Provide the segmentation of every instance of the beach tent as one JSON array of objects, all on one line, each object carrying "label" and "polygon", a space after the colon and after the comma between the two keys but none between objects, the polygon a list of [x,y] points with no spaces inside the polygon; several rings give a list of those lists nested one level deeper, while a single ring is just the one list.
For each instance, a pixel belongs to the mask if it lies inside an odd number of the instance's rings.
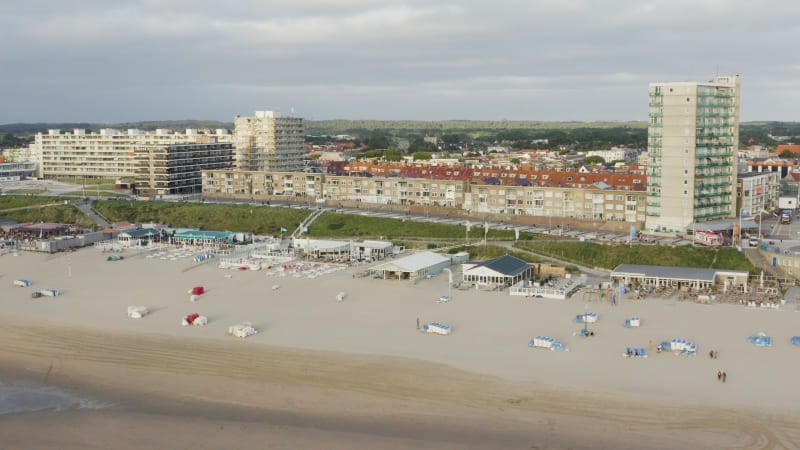
[{"label": "beach tent", "polygon": [[748,342],[760,347],[766,347],[771,346],[772,342],[771,337],[762,332],[755,335],[748,336]]},{"label": "beach tent", "polygon": [[564,345],[559,341],[554,338],[547,336],[537,336],[531,339],[528,346],[532,348],[541,348],[550,349],[551,351],[560,350],[564,350]]},{"label": "beach tent", "polygon": [[791,344],[793,345],[800,346],[800,336],[793,336],[791,339]]},{"label": "beach tent", "polygon": [[257,331],[250,322],[244,322],[230,327],[229,326],[228,333],[236,337],[245,338],[253,335],[257,333]]},{"label": "beach tent", "polygon": [[593,323],[597,322],[599,316],[595,313],[586,313],[577,315],[575,319],[576,323]]},{"label": "beach tent", "polygon": [[626,347],[626,351],[622,356],[627,357],[648,358],[648,353],[645,348],[630,347]]},{"label": "beach tent", "polygon": [[32,284],[29,280],[23,279],[13,280],[13,285],[19,287],[27,287],[31,285]]},{"label": "beach tent", "polygon": [[56,289],[45,289],[40,291],[42,295],[47,296],[52,296],[52,297],[61,295],[60,291]]},{"label": "beach tent", "polygon": [[433,322],[422,326],[421,331],[426,333],[430,333],[444,335],[449,335],[451,332],[451,327],[442,323],[438,322]]},{"label": "beach tent", "polygon": [[144,306],[129,306],[127,309],[127,317],[132,318],[138,319],[143,317],[149,313],[148,308]]},{"label": "beach tent", "polygon": [[339,292],[336,296],[336,300],[341,302],[342,301],[344,300],[347,294],[345,293],[347,292],[341,291],[343,292]]},{"label": "beach tent", "polygon": [[191,325],[196,326],[200,326],[207,325],[208,321],[207,317],[199,315],[198,313],[193,313],[186,316],[182,321],[182,326],[187,326]]},{"label": "beach tent", "polygon": [[205,293],[205,290],[203,286],[196,286],[189,291],[189,294],[196,295],[201,295]]},{"label": "beach tent", "polygon": [[640,325],[640,318],[638,317],[632,317],[631,319],[627,319],[624,324],[625,328],[639,327]]}]

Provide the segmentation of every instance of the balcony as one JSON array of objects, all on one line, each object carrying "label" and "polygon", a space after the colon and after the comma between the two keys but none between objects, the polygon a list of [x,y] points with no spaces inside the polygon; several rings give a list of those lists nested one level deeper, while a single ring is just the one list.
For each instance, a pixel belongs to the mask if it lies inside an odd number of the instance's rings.
[{"label": "balcony", "polygon": [[708,198],[722,196],[729,196],[731,195],[731,191],[717,191],[713,192],[701,192],[696,194],[695,197],[698,198]]}]

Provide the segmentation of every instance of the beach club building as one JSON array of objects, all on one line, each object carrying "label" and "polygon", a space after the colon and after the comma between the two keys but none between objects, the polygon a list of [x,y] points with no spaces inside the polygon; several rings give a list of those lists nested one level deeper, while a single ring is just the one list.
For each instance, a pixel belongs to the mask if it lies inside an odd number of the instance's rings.
[{"label": "beach club building", "polygon": [[351,251],[351,245],[349,241],[324,240],[305,238],[292,238],[292,245],[296,251],[300,250],[306,255],[315,258],[340,259],[350,259]]},{"label": "beach club building", "polygon": [[119,244],[126,247],[145,246],[152,242],[159,242],[161,237],[161,232],[154,228],[140,228],[138,229],[131,229],[122,231],[117,234],[116,239]]},{"label": "beach club building", "polygon": [[708,289],[714,286],[719,286],[723,292],[735,290],[740,288],[746,291],[749,273],[744,271],[692,268],[679,267],[629,264],[621,264],[612,271],[611,276],[612,281],[622,283],[626,286],[631,288],[636,285],[643,286],[678,288],[689,288],[697,290]]},{"label": "beach club building", "polygon": [[505,255],[488,261],[466,263],[462,264],[462,281],[466,283],[471,283],[480,286],[492,285],[499,286],[510,286],[524,280],[529,280],[533,278],[535,274],[535,266],[513,256]]},{"label": "beach club building", "polygon": [[438,274],[443,270],[451,265],[451,257],[428,251],[423,251],[401,258],[388,262],[374,266],[368,270],[373,277],[387,279],[411,280],[416,282],[422,279],[434,276]]},{"label": "beach club building", "polygon": [[218,249],[233,244],[234,238],[234,233],[226,231],[187,230],[182,232],[175,233],[171,238],[171,244],[196,246],[197,247]]}]

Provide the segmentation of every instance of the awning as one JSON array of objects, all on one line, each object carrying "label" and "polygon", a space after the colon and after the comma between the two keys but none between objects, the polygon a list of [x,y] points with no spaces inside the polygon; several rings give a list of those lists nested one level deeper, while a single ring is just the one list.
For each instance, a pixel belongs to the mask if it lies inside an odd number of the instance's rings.
[{"label": "awning", "polygon": [[[728,220],[723,220],[704,222],[697,222],[690,224],[688,228],[690,230],[705,231],[732,231],[735,225],[739,225],[739,219],[726,219]],[[741,228],[743,229],[758,228],[758,224],[753,220],[747,219],[741,221]]]}]

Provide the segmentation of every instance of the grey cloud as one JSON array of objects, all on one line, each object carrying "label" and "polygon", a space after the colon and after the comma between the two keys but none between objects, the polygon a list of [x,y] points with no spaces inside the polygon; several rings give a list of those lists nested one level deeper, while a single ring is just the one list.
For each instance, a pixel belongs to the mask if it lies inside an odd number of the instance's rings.
[{"label": "grey cloud", "polygon": [[539,0],[453,1],[440,3],[420,0],[238,0],[224,5],[208,0],[48,1],[32,0],[5,5],[0,21],[0,97],[8,107],[0,109],[0,122],[63,120],[117,121],[162,118],[206,118],[228,120],[235,114],[264,108],[295,107],[299,114],[317,118],[361,118],[595,120],[646,120],[647,84],[654,81],[706,80],[716,73],[742,73],[744,120],[773,119],[800,120],[796,107],[798,66],[791,61],[800,32],[792,23],[800,12],[800,3],[786,1],[698,0]]}]

